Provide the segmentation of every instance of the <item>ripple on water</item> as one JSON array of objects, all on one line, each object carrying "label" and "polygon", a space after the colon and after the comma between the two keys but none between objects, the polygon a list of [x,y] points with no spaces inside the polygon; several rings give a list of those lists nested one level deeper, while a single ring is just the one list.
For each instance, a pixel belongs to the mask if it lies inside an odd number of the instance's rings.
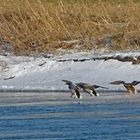
[{"label": "ripple on water", "polygon": [[100,97],[96,97],[84,96],[83,100],[78,100],[70,99],[68,95],[64,93],[60,97],[58,93],[54,94],[40,93],[25,94],[15,93],[17,94],[11,93],[0,93],[0,139],[18,139],[22,140],[29,139],[47,139],[60,140],[71,139],[75,140],[88,139],[112,139],[117,140],[139,139],[140,135],[140,96],[125,96],[122,94],[116,94],[112,93],[107,94],[103,93]]}]

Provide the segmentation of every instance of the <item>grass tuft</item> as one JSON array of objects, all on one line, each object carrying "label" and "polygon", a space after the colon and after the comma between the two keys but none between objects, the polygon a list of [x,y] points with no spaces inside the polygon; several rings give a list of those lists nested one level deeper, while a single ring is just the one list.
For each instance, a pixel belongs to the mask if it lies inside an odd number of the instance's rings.
[{"label": "grass tuft", "polygon": [[[45,0],[0,0],[0,46],[3,46],[4,42],[9,42],[14,48],[14,53],[20,55],[29,55],[32,53],[51,53],[58,52],[59,48],[70,50],[70,49],[85,50],[96,49],[100,48],[107,47],[112,50],[140,50],[140,14],[140,5],[139,1],[131,1],[133,0],[126,1],[124,0],[123,2],[118,0],[113,1],[109,0],[108,1],[104,0]],[[80,48],[76,46],[79,44]]]}]

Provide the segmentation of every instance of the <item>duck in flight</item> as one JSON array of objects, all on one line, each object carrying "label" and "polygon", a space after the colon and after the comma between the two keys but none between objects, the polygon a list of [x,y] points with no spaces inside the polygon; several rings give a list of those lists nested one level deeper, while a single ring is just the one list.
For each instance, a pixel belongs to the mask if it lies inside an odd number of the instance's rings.
[{"label": "duck in flight", "polygon": [[81,83],[76,83],[77,88],[78,87],[89,94],[91,96],[99,96],[99,95],[95,90],[95,89],[100,88],[108,89],[108,88],[97,85],[94,85],[86,83],[83,83],[79,82]]},{"label": "duck in flight", "polygon": [[116,81],[109,83],[111,84],[118,85],[122,84],[127,90],[128,93],[131,94],[135,94],[133,95],[137,94],[137,90],[136,90],[135,86],[140,83],[140,81],[134,81],[130,83],[127,83],[123,81]]},{"label": "duck in flight", "polygon": [[70,81],[66,80],[61,80],[64,82],[65,82],[66,85],[68,85],[68,87],[71,93],[71,96],[69,97],[74,98],[81,98],[80,94],[79,89],[75,84]]}]

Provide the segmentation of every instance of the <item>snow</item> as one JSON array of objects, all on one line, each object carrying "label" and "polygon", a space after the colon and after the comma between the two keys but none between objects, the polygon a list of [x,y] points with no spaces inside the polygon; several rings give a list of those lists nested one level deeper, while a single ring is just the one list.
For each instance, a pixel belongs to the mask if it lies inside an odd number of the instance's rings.
[{"label": "snow", "polygon": [[[139,52],[121,53],[101,54],[97,54],[89,52],[81,52],[79,53],[69,54],[61,56],[57,56],[49,58],[40,57],[40,58],[29,57],[21,56],[0,56],[0,90],[15,89],[42,90],[65,90],[68,88],[67,87],[61,80],[65,79],[74,82],[85,82],[98,85],[109,87],[110,90],[115,89],[117,90],[124,89],[123,86],[113,86],[109,84],[111,82],[117,80],[123,80],[129,82],[133,81],[134,80],[140,80],[140,65],[134,65],[133,66],[131,62],[122,62],[115,60],[110,60],[106,61],[100,60],[90,60],[82,62],[75,62],[71,59],[78,58],[76,59],[87,58],[91,58],[97,56],[95,57],[118,55],[122,57],[129,56],[138,57],[140,54]],[[60,59],[70,59],[72,60],[61,62],[59,62]],[[4,80],[4,79],[12,77],[12,76],[15,77],[8,80]],[[140,86],[137,86],[138,89],[140,89]]]}]

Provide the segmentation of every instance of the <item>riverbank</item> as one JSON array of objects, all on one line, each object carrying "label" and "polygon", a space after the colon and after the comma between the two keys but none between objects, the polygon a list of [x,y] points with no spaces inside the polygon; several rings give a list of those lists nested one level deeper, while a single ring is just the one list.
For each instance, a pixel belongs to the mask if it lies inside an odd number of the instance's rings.
[{"label": "riverbank", "polygon": [[[2,92],[6,90],[10,91],[35,91],[35,90],[39,91],[55,90],[53,91],[67,90],[67,86],[61,81],[64,79],[69,80],[75,82],[83,82],[105,86],[109,88],[109,90],[126,90],[121,86],[113,86],[108,83],[117,80],[123,80],[127,82],[131,82],[135,80],[140,81],[140,64],[134,64],[130,61],[120,61],[116,59],[110,59],[106,60],[100,58],[114,56],[114,57],[118,56],[123,59],[127,58],[131,58],[136,59],[140,54],[139,52],[123,53],[102,54],[98,54],[83,52],[81,53],[76,53],[58,56],[53,56],[49,58],[41,57],[36,57],[14,56],[0,56],[1,65],[0,69],[0,88]],[[94,58],[99,58],[101,59],[92,59]],[[73,61],[76,59],[80,61]],[[137,88],[140,89],[138,84]],[[86,61],[81,61],[83,59]]]}]

